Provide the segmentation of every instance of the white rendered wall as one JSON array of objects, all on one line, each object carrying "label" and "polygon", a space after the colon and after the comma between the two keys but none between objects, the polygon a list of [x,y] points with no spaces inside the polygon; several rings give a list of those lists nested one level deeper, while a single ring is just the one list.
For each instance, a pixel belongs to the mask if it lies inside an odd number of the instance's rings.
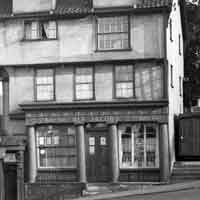
[{"label": "white rendered wall", "polygon": [[[179,114],[183,112],[183,88],[181,85],[181,93],[182,95],[180,97],[180,89],[179,78],[180,76],[183,81],[184,72],[183,43],[183,32],[181,22],[181,18],[180,7],[178,3],[178,0],[174,0],[173,2],[172,11],[168,19],[167,38],[166,36],[167,42],[167,49],[168,71],[168,86],[169,108],[169,145],[171,161],[171,168],[175,159],[175,154],[174,121],[174,116]],[[171,64],[173,67],[173,89],[171,86]],[[170,18],[172,21],[172,42],[170,39]],[[181,49],[181,56],[179,53],[179,33],[181,36],[181,45],[180,43]]]}]

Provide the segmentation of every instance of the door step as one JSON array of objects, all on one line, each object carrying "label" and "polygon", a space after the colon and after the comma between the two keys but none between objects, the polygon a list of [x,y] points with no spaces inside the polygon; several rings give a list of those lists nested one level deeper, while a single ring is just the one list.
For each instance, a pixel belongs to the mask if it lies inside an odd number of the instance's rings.
[{"label": "door step", "polygon": [[127,186],[125,185],[120,184],[104,183],[89,183],[86,185],[86,189],[83,193],[84,197],[85,196],[95,195],[105,193],[110,193],[116,191],[122,190],[126,190]]},{"label": "door step", "polygon": [[196,180],[200,180],[200,162],[175,162],[173,168],[171,179],[172,182],[180,182]]}]

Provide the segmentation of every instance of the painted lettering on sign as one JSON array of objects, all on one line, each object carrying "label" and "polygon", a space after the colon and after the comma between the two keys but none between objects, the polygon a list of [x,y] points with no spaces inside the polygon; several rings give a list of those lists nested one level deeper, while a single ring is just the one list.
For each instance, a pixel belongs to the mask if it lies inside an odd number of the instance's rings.
[{"label": "painted lettering on sign", "polygon": [[14,153],[7,153],[4,158],[4,162],[8,163],[12,162],[16,162],[17,161],[16,156],[16,154]]}]

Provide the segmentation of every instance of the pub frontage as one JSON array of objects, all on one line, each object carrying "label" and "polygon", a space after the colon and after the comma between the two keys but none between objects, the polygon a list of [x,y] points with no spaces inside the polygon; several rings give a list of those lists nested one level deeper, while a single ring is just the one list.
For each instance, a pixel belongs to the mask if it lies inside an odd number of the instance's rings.
[{"label": "pub frontage", "polygon": [[168,116],[167,101],[163,101],[157,102],[147,102],[143,103],[139,102],[115,102],[109,103],[104,102],[86,103],[57,103],[48,105],[43,103],[31,104],[29,103],[21,104],[21,108],[25,111],[25,121],[28,133],[29,165],[29,182],[32,183],[39,181],[51,181],[54,179],[70,182],[80,182],[84,183],[91,182],[116,182],[120,181],[125,182],[138,182],[167,181],[169,174],[169,161],[168,136]]}]

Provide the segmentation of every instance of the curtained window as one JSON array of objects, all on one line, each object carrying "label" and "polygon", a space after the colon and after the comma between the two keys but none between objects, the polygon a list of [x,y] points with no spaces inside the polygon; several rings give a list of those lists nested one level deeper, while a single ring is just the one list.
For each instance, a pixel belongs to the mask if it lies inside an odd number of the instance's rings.
[{"label": "curtained window", "polygon": [[61,125],[42,125],[37,127],[36,131],[37,137],[37,147],[38,163],[38,167],[41,168],[76,168],[77,164],[77,156],[76,143],[75,130],[73,126]]}]

